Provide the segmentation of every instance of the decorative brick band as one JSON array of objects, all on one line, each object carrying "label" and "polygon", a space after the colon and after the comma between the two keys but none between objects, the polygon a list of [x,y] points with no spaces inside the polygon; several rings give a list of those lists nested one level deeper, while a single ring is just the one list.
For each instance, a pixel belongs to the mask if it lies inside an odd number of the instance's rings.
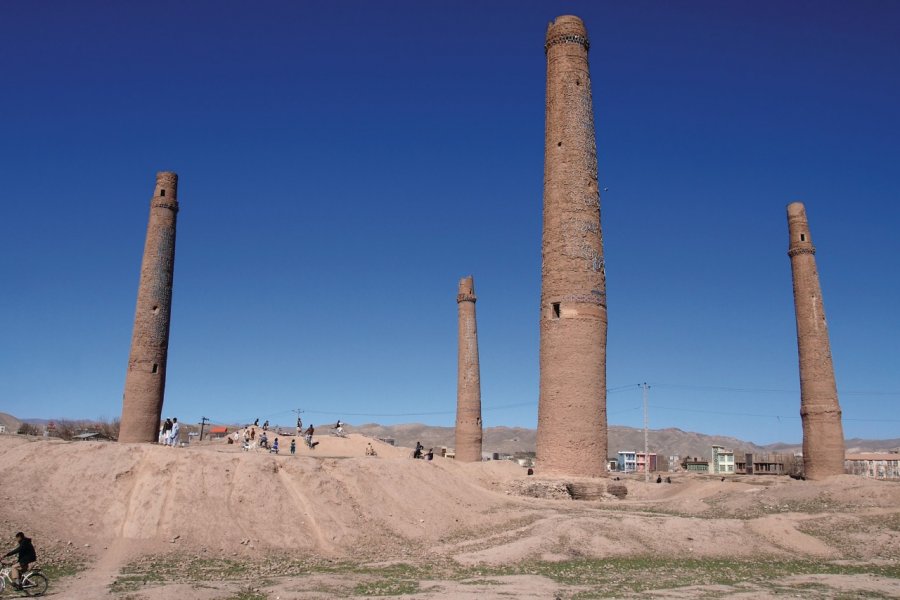
[{"label": "decorative brick band", "polygon": [[175,213],[179,211],[177,203],[172,203],[161,201],[163,202],[154,201],[151,206],[155,208],[157,207],[162,208],[167,208],[171,210]]},{"label": "decorative brick band", "polygon": [[803,247],[799,248],[793,248],[789,250],[788,255],[790,258],[797,255],[804,254],[815,255],[816,251],[814,247],[805,248],[807,247]]},{"label": "decorative brick band", "polygon": [[477,302],[476,301],[476,296],[473,294],[458,294],[457,298],[457,302],[459,303],[465,301]]},{"label": "decorative brick band", "polygon": [[590,304],[606,307],[606,300],[605,295],[598,292],[590,294],[569,294],[560,299],[563,302],[570,302],[577,303]]},{"label": "decorative brick band", "polygon": [[550,47],[559,44],[564,44],[573,43],[582,45],[588,52],[590,45],[589,40],[584,36],[573,34],[564,34],[552,38],[545,43],[545,53],[548,52]]}]

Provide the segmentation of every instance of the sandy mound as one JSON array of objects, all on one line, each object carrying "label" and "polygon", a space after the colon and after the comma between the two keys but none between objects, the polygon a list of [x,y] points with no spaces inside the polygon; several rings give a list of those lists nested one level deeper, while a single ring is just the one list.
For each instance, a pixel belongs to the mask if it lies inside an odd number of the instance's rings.
[{"label": "sandy mound", "polygon": [[[781,477],[737,477],[726,480],[692,474],[677,474],[671,484],[646,483],[640,478],[622,478],[629,494],[621,500],[607,494],[597,501],[575,501],[562,494],[534,498],[525,492],[538,480],[510,461],[466,464],[438,457],[432,462],[409,459],[410,449],[394,447],[357,435],[341,438],[324,435],[315,451],[299,443],[296,457],[286,453],[291,437],[280,437],[282,452],[278,455],[217,441],[180,448],[0,436],[0,477],[3,481],[0,536],[22,529],[32,534],[42,551],[64,549],[91,559],[90,587],[74,598],[95,598],[127,563],[146,555],[225,557],[244,562],[278,555],[339,562],[442,561],[463,567],[591,558],[617,559],[632,556],[678,557],[701,560],[764,558],[900,562],[900,484],[843,476],[823,482],[803,482]],[[371,441],[379,456],[365,457],[365,448]],[[554,489],[567,489],[562,479]]]},{"label": "sandy mound", "polygon": [[118,538],[165,541],[178,537],[179,543],[228,551],[250,551],[255,547],[297,549],[327,556],[364,556],[438,538],[455,529],[478,526],[481,516],[505,500],[497,493],[484,488],[481,482],[495,471],[498,479],[520,474],[521,469],[508,463],[466,465],[440,458],[430,461],[408,459],[409,450],[373,441],[379,457],[364,457],[369,439],[353,436],[346,438],[323,436],[314,452],[301,445],[295,457],[285,451],[290,442],[281,437],[282,451],[278,456],[262,450],[243,452],[240,446],[221,443],[190,448],[83,442],[29,441],[17,436],[0,441],[0,469],[9,520],[56,532],[53,536],[98,545]]}]

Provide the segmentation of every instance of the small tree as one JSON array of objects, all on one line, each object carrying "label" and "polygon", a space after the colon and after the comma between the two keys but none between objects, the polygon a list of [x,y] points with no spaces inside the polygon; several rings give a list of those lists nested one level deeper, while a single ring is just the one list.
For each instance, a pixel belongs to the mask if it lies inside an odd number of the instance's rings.
[{"label": "small tree", "polygon": [[109,421],[102,417],[97,423],[99,432],[111,440],[118,440],[120,425],[120,420],[116,418]]},{"label": "small tree", "polygon": [[17,433],[21,435],[41,435],[40,429],[36,426],[32,424],[23,422],[21,423]]}]

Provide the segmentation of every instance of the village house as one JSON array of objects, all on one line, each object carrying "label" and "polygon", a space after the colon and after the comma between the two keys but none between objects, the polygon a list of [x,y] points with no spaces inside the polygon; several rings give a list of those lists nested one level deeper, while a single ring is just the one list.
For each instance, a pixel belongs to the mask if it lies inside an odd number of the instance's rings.
[{"label": "village house", "polygon": [[878,479],[900,479],[900,452],[874,452],[870,453],[859,453],[845,454],[845,471],[849,474]]},{"label": "village house", "polygon": [[711,460],[709,464],[709,472],[713,474],[735,474],[735,462],[734,451],[714,444],[711,449]]},{"label": "village house", "polygon": [[657,470],[657,457],[656,453],[650,453],[646,456],[644,452],[630,451],[619,451],[617,455],[617,461],[616,470],[620,472],[629,473],[641,473],[645,472],[645,466],[648,462],[646,457],[649,456],[649,471],[653,472]]}]

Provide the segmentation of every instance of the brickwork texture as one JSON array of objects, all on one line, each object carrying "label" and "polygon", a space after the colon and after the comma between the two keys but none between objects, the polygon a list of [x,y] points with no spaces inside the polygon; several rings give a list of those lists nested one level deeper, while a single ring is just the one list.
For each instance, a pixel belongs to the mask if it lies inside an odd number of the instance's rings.
[{"label": "brickwork texture", "polygon": [[177,193],[178,176],[172,172],[159,172],[157,176],[154,194],[150,203],[150,212],[141,270],[131,348],[127,369],[119,438],[119,442],[157,442],[165,390],[175,252],[176,220],[178,210]]},{"label": "brickwork texture", "polygon": [[455,432],[455,448],[456,460],[467,462],[482,461],[482,422],[479,357],[475,306],[476,300],[473,277],[469,276],[460,280],[457,294],[458,314],[458,371],[457,412]]},{"label": "brickwork texture", "polygon": [[843,474],[845,449],[840,409],[837,392],[824,307],[815,258],[815,248],[812,243],[804,205],[798,201],[787,206],[789,233],[789,255],[792,269],[801,390],[801,414],[803,433],[803,457],[805,476],[814,480]]},{"label": "brickwork texture", "polygon": [[545,43],[547,69],[542,257],[542,284],[540,314],[540,389],[536,467],[541,475],[603,476],[607,474],[606,361],[607,317],[606,287],[601,228],[595,135],[588,58],[589,41],[584,24],[577,16],[559,16],[548,26]]}]

